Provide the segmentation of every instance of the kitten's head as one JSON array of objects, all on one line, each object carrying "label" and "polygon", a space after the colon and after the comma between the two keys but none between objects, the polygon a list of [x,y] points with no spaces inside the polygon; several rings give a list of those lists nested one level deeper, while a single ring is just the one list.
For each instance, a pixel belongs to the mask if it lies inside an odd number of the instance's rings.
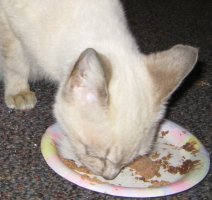
[{"label": "kitten's head", "polygon": [[[57,119],[64,131],[67,139],[66,144],[70,145],[80,162],[88,168],[94,173],[102,176],[108,179],[113,179],[120,171],[125,166],[131,162],[139,155],[147,154],[151,148],[158,124],[164,113],[166,101],[186,76],[192,69],[197,59],[198,51],[194,48],[188,46],[178,45],[169,50],[140,57],[141,66],[130,66],[131,68],[125,69],[121,67],[117,70],[104,61],[100,55],[92,49],[88,49],[83,52],[76,63],[73,70],[68,78],[60,87],[56,98],[55,109],[55,114]],[[63,149],[68,147],[61,142],[58,148],[65,152],[63,156],[69,158],[68,151]]]}]

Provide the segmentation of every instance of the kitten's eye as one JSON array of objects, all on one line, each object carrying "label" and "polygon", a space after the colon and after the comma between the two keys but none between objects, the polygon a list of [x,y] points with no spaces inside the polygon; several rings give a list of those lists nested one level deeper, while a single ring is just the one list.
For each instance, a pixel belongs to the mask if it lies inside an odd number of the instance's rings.
[{"label": "kitten's eye", "polygon": [[87,155],[92,157],[96,157],[94,153],[92,152],[88,152],[90,151],[86,152]]},{"label": "kitten's eye", "polygon": [[99,156],[97,151],[97,154],[91,150],[92,149],[87,146],[85,146],[85,152],[86,156],[96,159],[97,159],[104,162],[105,160],[105,158]]},{"label": "kitten's eye", "polygon": [[104,161],[104,158],[99,157],[95,154],[92,152],[88,152],[90,151],[86,152],[86,154],[89,158],[90,157],[94,159],[97,159],[101,161]]},{"label": "kitten's eye", "polygon": [[86,155],[90,157],[97,158],[99,157],[95,155],[97,154],[95,154],[87,148],[86,149]]}]

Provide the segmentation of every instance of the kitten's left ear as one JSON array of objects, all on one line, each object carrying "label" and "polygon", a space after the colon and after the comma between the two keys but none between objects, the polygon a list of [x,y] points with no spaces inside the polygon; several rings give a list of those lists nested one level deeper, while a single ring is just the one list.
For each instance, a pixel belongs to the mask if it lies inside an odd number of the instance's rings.
[{"label": "kitten's left ear", "polygon": [[76,63],[67,83],[68,87],[66,87],[66,92],[68,92],[75,100],[76,101],[78,100],[85,104],[94,103],[98,103],[102,105],[103,105],[107,104],[108,100],[108,95],[107,86],[106,82],[105,75],[99,56],[95,50],[90,48],[84,51],[80,56],[77,62]]},{"label": "kitten's left ear", "polygon": [[151,78],[153,83],[153,87],[154,97],[157,103],[164,103],[176,89],[181,83],[186,76],[190,73],[197,61],[198,55],[198,49],[194,48],[190,46],[182,45],[176,45],[168,50],[152,54],[146,56],[146,65]]}]

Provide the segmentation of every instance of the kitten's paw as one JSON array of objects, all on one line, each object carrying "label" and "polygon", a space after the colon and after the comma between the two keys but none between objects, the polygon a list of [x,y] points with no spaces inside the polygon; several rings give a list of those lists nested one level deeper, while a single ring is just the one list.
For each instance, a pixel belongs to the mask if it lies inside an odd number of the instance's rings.
[{"label": "kitten's paw", "polygon": [[15,95],[10,95],[6,96],[5,100],[7,107],[14,109],[24,110],[33,109],[37,101],[36,97],[34,92],[28,91],[24,91],[26,92],[22,92]]}]

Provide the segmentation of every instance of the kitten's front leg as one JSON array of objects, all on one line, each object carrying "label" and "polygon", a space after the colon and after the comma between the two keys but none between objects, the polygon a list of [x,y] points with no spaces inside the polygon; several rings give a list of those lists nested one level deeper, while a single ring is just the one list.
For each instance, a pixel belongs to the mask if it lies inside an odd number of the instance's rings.
[{"label": "kitten's front leg", "polygon": [[8,107],[13,109],[17,109],[24,110],[33,108],[35,105],[37,100],[34,92],[30,91],[29,84],[28,85],[29,71],[30,71],[29,66],[23,54],[21,45],[18,41],[13,38],[14,39],[11,44],[4,47],[8,47],[3,49],[4,64],[3,69],[4,80],[5,90],[5,102]]}]

